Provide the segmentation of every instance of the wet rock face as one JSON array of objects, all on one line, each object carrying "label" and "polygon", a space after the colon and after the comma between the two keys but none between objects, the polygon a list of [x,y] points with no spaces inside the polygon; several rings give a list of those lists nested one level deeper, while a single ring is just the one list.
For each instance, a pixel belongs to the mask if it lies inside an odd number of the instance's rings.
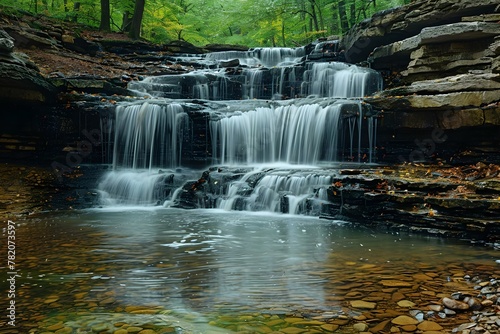
[{"label": "wet rock face", "polygon": [[40,103],[48,103],[53,101],[55,97],[55,88],[42,77],[39,72],[37,67],[32,63],[23,55],[14,52],[14,39],[8,34],[4,30],[0,30],[0,98],[4,101],[27,103],[39,102]]},{"label": "wet rock face", "polygon": [[[492,243],[500,241],[500,224],[498,220],[500,213],[500,185],[498,178],[500,170],[497,165],[478,164],[473,166],[455,167],[445,167],[433,171],[424,167],[409,166],[398,169],[384,168],[363,171],[357,170],[340,170],[340,174],[331,171],[331,185],[326,187],[326,198],[320,203],[321,209],[314,206],[313,194],[299,207],[299,214],[315,216],[328,219],[346,219],[358,222],[362,226],[378,229],[401,230],[433,235],[463,238],[472,238],[483,242]],[[267,188],[258,183],[266,176],[266,172],[258,172],[247,178],[243,177],[253,169],[214,167],[203,173],[198,180],[186,183],[175,202],[175,206],[188,209],[197,208],[219,208],[222,200],[227,202],[232,210],[260,210],[258,197],[264,197]],[[287,192],[283,191],[275,194],[281,198],[274,211],[288,214],[290,203]],[[408,283],[392,280],[382,282],[388,287],[403,286]],[[478,303],[473,300],[466,300],[470,308]],[[237,185],[237,191],[228,191],[232,185]]]}]

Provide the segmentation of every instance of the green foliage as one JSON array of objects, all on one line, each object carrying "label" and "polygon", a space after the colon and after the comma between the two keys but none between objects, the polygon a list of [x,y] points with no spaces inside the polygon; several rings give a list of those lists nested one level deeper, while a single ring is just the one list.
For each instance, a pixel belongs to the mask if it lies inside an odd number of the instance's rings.
[{"label": "green foliage", "polygon": [[[409,0],[227,0],[223,1],[209,0],[147,0],[142,25],[142,37],[155,42],[163,43],[180,38],[197,45],[212,43],[239,44],[254,46],[292,46],[303,45],[320,37],[343,34],[342,27],[349,28],[358,22],[369,17],[378,11],[398,6],[409,2]],[[11,7],[64,20],[74,21],[98,28],[100,21],[100,0],[0,0],[0,7],[4,10]],[[125,13],[133,14],[135,0],[110,0],[111,14],[111,30],[118,31],[123,29],[123,18]],[[80,3],[79,8],[75,7],[75,3]]]}]

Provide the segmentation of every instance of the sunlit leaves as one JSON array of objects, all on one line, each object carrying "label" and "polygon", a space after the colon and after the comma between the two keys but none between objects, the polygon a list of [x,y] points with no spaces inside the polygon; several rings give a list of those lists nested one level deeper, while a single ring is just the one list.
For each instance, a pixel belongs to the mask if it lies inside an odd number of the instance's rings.
[{"label": "sunlit leaves", "polygon": [[[352,19],[361,20],[378,11],[403,4],[410,0],[235,0],[231,1],[201,0],[147,0],[142,25],[142,36],[154,42],[165,43],[179,38],[198,45],[213,43],[240,44],[251,46],[293,46],[306,44],[317,38],[341,34],[339,10],[339,1],[343,1],[346,14],[352,27]],[[44,2],[40,0],[0,0],[0,5],[7,5],[33,12],[42,13],[63,19],[75,19],[79,22],[96,27],[100,25],[100,0],[53,0]],[[110,0],[111,10],[111,30],[118,31],[123,29],[122,22],[125,14],[133,14],[135,0]],[[80,2],[80,8],[76,12],[73,7],[75,2]]]}]

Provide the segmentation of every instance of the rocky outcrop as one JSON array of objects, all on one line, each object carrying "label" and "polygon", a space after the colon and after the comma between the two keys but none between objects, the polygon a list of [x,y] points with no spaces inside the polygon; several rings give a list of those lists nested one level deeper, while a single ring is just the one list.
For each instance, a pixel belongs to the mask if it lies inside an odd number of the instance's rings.
[{"label": "rocky outcrop", "polygon": [[497,0],[485,0],[481,1],[467,0],[421,0],[411,2],[410,4],[374,14],[371,18],[365,20],[354,26],[348,34],[341,40],[341,47],[346,50],[346,58],[352,62],[360,62],[366,60],[371,52],[377,47],[399,41],[417,35],[425,28],[460,22],[463,17],[471,16],[480,18],[487,13],[493,13],[499,5]]},{"label": "rocky outcrop", "polygon": [[[500,79],[498,75],[500,63],[500,8],[497,1],[441,0],[415,1],[408,5],[380,13],[356,26],[342,41],[348,59],[355,62],[364,61],[373,68],[385,74],[385,90],[365,100],[377,110],[384,111],[380,124],[379,137],[389,156],[393,153],[402,161],[413,161],[412,157],[418,156],[419,160],[426,160],[439,156],[450,161],[453,155],[468,151],[477,153],[474,157],[494,161],[500,161],[500,138],[499,134],[500,106]],[[436,131],[445,132],[445,140],[436,140],[431,134]],[[430,150],[421,145],[422,141],[431,146]]]},{"label": "rocky outcrop", "polygon": [[[498,179],[500,169],[498,165],[478,163],[474,165],[459,167],[440,167],[432,170],[425,166],[407,165],[396,168],[381,168],[361,170],[343,169],[337,172],[332,172],[331,186],[326,189],[328,200],[321,204],[322,218],[355,220],[364,226],[401,230],[462,238],[470,238],[491,242],[499,242],[500,224],[498,220],[500,213],[500,183]],[[239,180],[243,185],[232,205],[235,210],[247,210],[249,206],[247,200],[254,196],[260,180],[266,176],[266,172],[258,172],[243,181],[243,177],[252,168],[241,168],[213,167],[203,173],[199,179],[185,184],[174,202],[175,206],[188,209],[197,208],[215,208],[219,199],[227,199],[229,183]],[[281,191],[279,203],[280,212],[288,213],[289,193]],[[313,206],[311,202],[304,207]]]},{"label": "rocky outcrop", "polygon": [[49,103],[54,101],[56,89],[41,76],[36,65],[31,62],[25,55],[14,52],[14,41],[12,37],[3,30],[0,30],[0,98],[3,101],[17,103],[17,102],[26,103]]}]

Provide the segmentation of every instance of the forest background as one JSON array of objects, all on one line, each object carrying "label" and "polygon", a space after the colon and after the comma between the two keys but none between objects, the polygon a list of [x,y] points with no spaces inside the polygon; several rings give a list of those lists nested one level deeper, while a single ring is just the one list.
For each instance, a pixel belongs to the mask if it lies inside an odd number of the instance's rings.
[{"label": "forest background", "polygon": [[343,34],[356,23],[370,17],[373,13],[405,4],[411,0],[228,0],[224,1],[210,0],[82,0],[78,1],[62,0],[0,0],[0,9],[5,10],[14,9],[80,23],[102,30],[127,33],[133,39],[143,38],[152,42],[165,43],[174,40],[184,40],[196,45],[217,44],[231,44],[257,46],[272,46],[291,47],[304,45],[318,38]]}]

